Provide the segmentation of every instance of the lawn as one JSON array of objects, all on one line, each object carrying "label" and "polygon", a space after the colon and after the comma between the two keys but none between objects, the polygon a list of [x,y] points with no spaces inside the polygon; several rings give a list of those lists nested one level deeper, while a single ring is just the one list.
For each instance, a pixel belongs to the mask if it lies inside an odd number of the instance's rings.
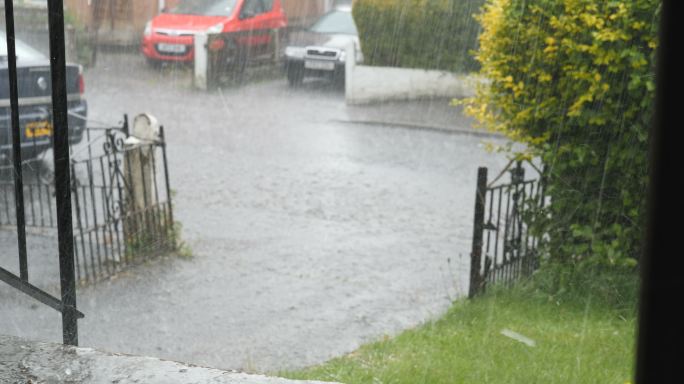
[{"label": "lawn", "polygon": [[555,298],[526,289],[513,289],[490,293],[470,301],[466,300],[458,301],[441,319],[367,345],[348,355],[315,367],[293,372],[280,372],[282,376],[298,379],[311,379],[349,383],[538,383],[613,383],[622,384],[631,382],[634,362],[636,316],[634,310],[616,310],[596,300],[584,298],[561,302]]}]

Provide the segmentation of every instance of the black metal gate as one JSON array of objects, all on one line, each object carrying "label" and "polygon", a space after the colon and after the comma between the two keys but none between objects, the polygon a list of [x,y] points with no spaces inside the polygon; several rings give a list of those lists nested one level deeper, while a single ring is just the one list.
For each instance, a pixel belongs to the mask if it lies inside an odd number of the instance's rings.
[{"label": "black metal gate", "polygon": [[[487,180],[487,168],[479,168],[475,208],[473,243],[472,247],[469,298],[485,291],[487,285],[495,284],[509,285],[521,278],[529,276],[538,266],[539,261],[537,250],[540,238],[530,230],[535,215],[545,202],[542,171],[539,178],[525,180],[525,169],[522,162],[511,162],[498,177],[489,184]],[[494,185],[505,172],[510,172],[510,183]]]},{"label": "black metal gate", "polygon": [[[77,282],[87,283],[111,276],[131,265],[175,248],[175,233],[163,126],[156,138],[142,141],[129,135],[129,120],[125,117],[121,127],[103,128],[86,128],[84,135],[86,143],[72,147],[72,155],[70,167],[74,257]],[[54,209],[55,187],[47,159],[34,159],[24,162],[25,174],[23,199],[25,214],[25,226],[54,230],[57,224]],[[13,182],[7,177],[0,177],[0,226],[16,226],[16,196]],[[12,166],[0,167],[0,174],[9,174]]]},{"label": "black metal gate", "polygon": [[[11,154],[0,156],[0,162],[7,161],[8,165],[0,167],[0,226],[16,227],[19,271],[18,275],[0,266],[0,280],[61,313],[64,344],[78,345],[77,319],[85,316],[76,309],[76,285],[78,281],[89,282],[114,274],[133,263],[175,248],[174,224],[166,156],[166,147],[163,126],[156,133],[150,129],[144,139],[131,137],[127,119],[118,127],[85,130],[86,144],[71,146],[69,135],[64,28],[63,0],[47,1],[50,47],[51,109],[44,124],[20,126],[19,102],[13,7],[13,0],[5,0],[7,55],[7,70],[9,81]],[[58,246],[61,297],[57,298],[30,283],[25,227],[37,227],[56,231]],[[41,152],[49,143],[53,151],[52,159],[35,159],[39,133],[35,130],[41,130]],[[28,138],[34,138],[33,147],[22,148],[22,128]],[[22,150],[26,156],[30,159],[22,159]],[[161,151],[161,160],[156,159]]]},{"label": "black metal gate", "polygon": [[[71,166],[72,180],[72,196],[74,211],[74,244],[77,279],[87,282],[110,276],[132,264],[145,260],[152,256],[175,249],[175,235],[168,170],[166,160],[166,147],[163,126],[156,138],[140,142],[134,137],[135,144],[126,144],[131,139],[126,118],[122,127],[100,130],[100,136],[96,136],[87,148],[88,156],[74,159]],[[101,151],[97,154],[92,153],[93,147],[98,148],[97,142],[101,140]],[[161,160],[157,160],[161,151]]]}]

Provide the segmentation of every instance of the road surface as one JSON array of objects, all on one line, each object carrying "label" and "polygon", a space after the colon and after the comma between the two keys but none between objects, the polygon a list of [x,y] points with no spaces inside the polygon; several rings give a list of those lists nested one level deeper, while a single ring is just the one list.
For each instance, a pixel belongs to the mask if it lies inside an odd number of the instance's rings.
[{"label": "road surface", "polygon": [[[385,114],[389,122],[409,113],[400,102],[390,106],[346,108],[342,91],[316,81],[292,91],[284,79],[267,80],[207,93],[192,90],[188,71],[148,69],[141,58],[128,55],[100,55],[98,67],[85,73],[92,124],[119,122],[123,113],[150,112],[166,126],[172,186],[175,192],[176,217],[183,225],[183,238],[194,252],[192,259],[166,258],[146,264],[98,285],[78,289],[78,307],[87,317],[79,322],[80,344],[111,351],[157,357],[221,368],[263,372],[314,365],[353,350],[362,344],[418,325],[444,314],[452,301],[467,292],[468,259],[477,166],[488,166],[497,171],[507,163],[505,158],[485,152],[482,142],[495,140],[471,135],[379,124]],[[0,333],[48,341],[61,341],[60,315],[4,285],[0,285]],[[54,238],[31,235],[29,241],[32,274],[39,284],[56,293],[57,264]],[[470,131],[470,122],[441,103],[425,109],[409,109],[426,115],[410,117],[426,126],[434,119],[442,126],[450,120],[443,113],[454,114],[454,129]],[[0,230],[1,263],[15,269],[16,245],[12,231]],[[366,116],[372,116],[373,124],[355,124]]]}]

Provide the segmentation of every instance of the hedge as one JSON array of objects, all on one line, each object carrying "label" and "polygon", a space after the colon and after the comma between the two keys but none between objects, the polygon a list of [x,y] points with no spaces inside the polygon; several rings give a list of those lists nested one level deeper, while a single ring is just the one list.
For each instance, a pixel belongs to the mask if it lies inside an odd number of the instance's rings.
[{"label": "hedge", "polygon": [[480,28],[473,16],[478,12],[485,0],[358,0],[354,2],[353,15],[359,31],[361,45],[366,65],[445,70],[455,72],[465,72],[477,70],[479,65],[472,55],[477,48],[477,38]]},{"label": "hedge", "polygon": [[550,261],[568,266],[579,272],[597,268],[635,268],[641,254],[645,223],[646,190],[648,183],[648,129],[652,116],[654,96],[654,70],[660,0],[488,0],[480,19],[483,27],[478,55],[483,75],[491,80],[491,85],[482,89],[465,109],[485,126],[527,144],[529,152],[518,156],[539,157],[547,167],[547,193],[552,203],[539,216],[539,232],[545,235],[544,250]]}]

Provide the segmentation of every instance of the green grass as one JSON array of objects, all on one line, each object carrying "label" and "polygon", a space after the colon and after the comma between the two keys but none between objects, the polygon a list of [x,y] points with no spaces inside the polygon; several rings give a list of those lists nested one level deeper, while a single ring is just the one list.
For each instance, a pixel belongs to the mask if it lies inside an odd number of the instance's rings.
[{"label": "green grass", "polygon": [[[295,372],[283,372],[281,376],[297,379],[311,379],[349,383],[546,383],[616,383],[623,384],[631,381],[634,360],[636,319],[634,310],[614,309],[601,300],[579,299],[560,301],[555,298],[530,289],[522,288],[504,291],[493,292],[471,301],[459,301],[439,320],[365,346],[347,356],[335,359],[322,365]],[[532,338],[537,346],[531,347],[500,334],[504,328]]]}]

